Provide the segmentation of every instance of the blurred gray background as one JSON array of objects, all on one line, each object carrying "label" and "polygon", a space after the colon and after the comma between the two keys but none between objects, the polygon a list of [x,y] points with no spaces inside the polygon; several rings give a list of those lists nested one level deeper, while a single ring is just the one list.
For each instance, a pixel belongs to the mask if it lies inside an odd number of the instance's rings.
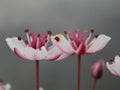
[{"label": "blurred gray background", "polygon": [[[105,60],[105,62],[116,55],[120,50],[120,30],[119,32],[120,26],[120,0],[0,0],[0,55],[0,79],[3,79],[4,83],[8,82],[12,84],[12,90],[35,90],[35,65],[34,61],[24,61],[19,58],[16,56],[14,54],[9,48],[5,41],[5,37],[21,36],[25,37],[24,31],[23,33],[24,28],[28,28],[32,31],[36,32],[41,31],[42,33],[48,30],[48,29],[52,29],[53,33],[54,34],[59,33],[63,33],[64,30],[78,29],[82,30],[86,29],[90,30],[91,29],[95,29],[95,33],[99,34],[103,33],[112,37],[112,39],[108,45],[102,50],[93,55],[86,55],[82,56],[82,63],[81,90],[91,90],[92,76],[91,78],[90,72],[90,68],[97,60],[101,59],[101,58]],[[76,78],[77,67],[77,63],[76,56],[72,56],[67,58],[60,61],[54,62],[40,61],[40,84],[44,89],[45,90],[76,90],[77,88]],[[104,75],[102,79],[98,80],[96,90],[120,90],[120,78],[113,75],[106,69],[105,70]]]}]

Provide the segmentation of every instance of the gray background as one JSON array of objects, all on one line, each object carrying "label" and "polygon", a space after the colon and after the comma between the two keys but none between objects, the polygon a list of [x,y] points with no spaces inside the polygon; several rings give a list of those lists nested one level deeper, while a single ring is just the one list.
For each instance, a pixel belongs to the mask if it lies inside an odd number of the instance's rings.
[{"label": "gray background", "polygon": [[[106,34],[112,37],[112,39],[108,45],[102,50],[93,55],[86,55],[82,56],[82,71],[81,90],[91,90],[91,85],[92,79],[90,73],[90,68],[94,62],[95,62],[99,59],[104,58],[105,62],[116,55],[119,52],[120,48],[120,31],[119,33],[120,25],[120,0],[0,0],[0,78],[4,80],[4,84],[8,82],[12,84],[12,90],[35,90],[35,70],[34,61],[24,61],[14,55],[14,53],[10,50],[5,41],[6,36],[7,37],[11,37],[20,35],[24,37],[26,35],[22,32],[24,28],[28,28],[32,31],[38,32],[39,31],[44,32],[48,30],[48,29],[52,29],[53,33],[54,34],[59,33],[63,33],[64,30],[79,29],[83,30],[86,29],[90,30],[91,29],[95,29],[95,32],[99,34],[102,33]],[[40,83],[42,87],[46,90],[76,90],[76,71],[77,63],[76,56],[72,56],[63,60],[55,62],[40,61]],[[98,81],[97,85],[96,90],[120,90],[120,78],[113,75],[106,69],[105,70],[103,78]]]}]

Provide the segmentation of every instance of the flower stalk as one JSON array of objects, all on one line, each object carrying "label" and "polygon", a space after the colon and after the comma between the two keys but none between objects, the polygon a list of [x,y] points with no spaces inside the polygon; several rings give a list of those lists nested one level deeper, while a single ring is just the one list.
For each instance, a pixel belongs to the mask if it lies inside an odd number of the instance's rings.
[{"label": "flower stalk", "polygon": [[95,90],[96,85],[96,81],[98,80],[94,79],[93,78],[92,86],[92,90]]},{"label": "flower stalk", "polygon": [[37,60],[35,61],[36,67],[36,90],[39,90],[39,60]]},{"label": "flower stalk", "polygon": [[76,89],[80,90],[80,82],[81,70],[81,55],[78,55],[78,63],[77,61],[78,65],[77,68],[78,66],[78,76],[76,77],[78,77],[77,81],[78,85],[77,87],[79,88]]}]

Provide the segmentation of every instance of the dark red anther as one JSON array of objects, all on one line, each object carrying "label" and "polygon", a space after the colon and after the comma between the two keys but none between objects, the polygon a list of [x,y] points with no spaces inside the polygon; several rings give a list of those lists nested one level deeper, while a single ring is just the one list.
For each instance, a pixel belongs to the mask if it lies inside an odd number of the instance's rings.
[{"label": "dark red anther", "polygon": [[100,35],[96,34],[95,37],[96,38]]},{"label": "dark red anther", "polygon": [[60,40],[60,38],[59,37],[55,37],[55,39],[58,43]]},{"label": "dark red anther", "polygon": [[94,33],[94,29],[89,30],[92,32],[90,33]]},{"label": "dark red anther", "polygon": [[67,31],[64,31],[65,34],[67,34]]},{"label": "dark red anther", "polygon": [[45,40],[46,43],[48,40]]},{"label": "dark red anther", "polygon": [[114,58],[111,58],[109,63],[111,64],[114,63]]},{"label": "dark red anther", "polygon": [[50,30],[48,30],[48,34],[51,35],[52,35],[52,31]]},{"label": "dark red anther", "polygon": [[37,37],[40,37],[40,33],[38,33]]},{"label": "dark red anther", "polygon": [[22,37],[18,36],[18,40],[21,40],[21,38]]}]

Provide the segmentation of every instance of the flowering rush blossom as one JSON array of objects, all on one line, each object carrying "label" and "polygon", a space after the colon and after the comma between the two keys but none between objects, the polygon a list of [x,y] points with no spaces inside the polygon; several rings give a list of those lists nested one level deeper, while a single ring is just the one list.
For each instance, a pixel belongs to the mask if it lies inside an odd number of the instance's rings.
[{"label": "flowering rush blossom", "polygon": [[48,47],[48,43],[50,40],[49,41],[50,37],[50,35],[53,33],[50,31],[49,30],[47,34],[46,32],[43,36],[40,36],[40,31],[37,35],[37,37],[34,32],[30,32],[28,31],[30,30],[26,29],[23,31],[26,33],[27,39],[26,41],[22,40],[22,39],[19,35],[19,37],[6,38],[6,41],[8,45],[15,54],[19,57],[26,60],[43,60],[41,59],[52,60],[61,59],[65,57],[67,57],[67,55],[63,55],[62,53],[64,52],[60,51],[53,43],[50,47]]},{"label": "flowering rush blossom", "polygon": [[110,62],[106,62],[106,65],[108,69],[112,74],[116,76],[120,76],[120,56],[118,55],[117,55],[112,59],[111,58]]},{"label": "flowering rush blossom", "polygon": [[1,79],[0,81],[0,90],[10,90],[11,88],[11,84],[7,83],[8,84],[3,85],[3,81]]},{"label": "flowering rush blossom", "polygon": [[69,55],[71,55],[75,53],[78,55],[87,54],[92,54],[98,51],[99,51],[105,47],[110,40],[112,38],[104,34],[96,35],[95,36],[93,39],[94,40],[91,40],[94,33],[94,29],[93,31],[92,29],[90,33],[88,33],[88,30],[84,30],[81,34],[80,31],[81,30],[77,30],[75,31],[65,31],[65,34],[67,38],[66,38],[61,34],[57,34],[57,35],[50,37],[52,38],[52,42],[55,43],[57,43],[57,46],[60,50]]}]

